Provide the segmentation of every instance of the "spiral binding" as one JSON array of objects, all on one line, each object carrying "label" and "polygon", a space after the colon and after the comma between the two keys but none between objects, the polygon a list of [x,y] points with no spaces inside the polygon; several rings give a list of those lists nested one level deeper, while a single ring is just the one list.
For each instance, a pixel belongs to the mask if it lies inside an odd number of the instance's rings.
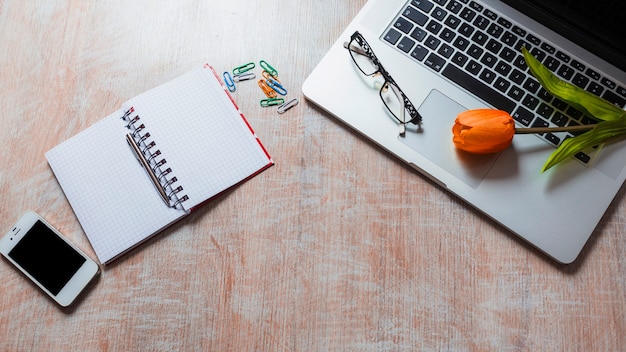
[{"label": "spiral binding", "polygon": [[151,173],[156,186],[169,207],[176,208],[179,206],[184,210],[183,203],[190,198],[186,195],[180,194],[184,190],[181,185],[177,185],[178,181],[177,177],[173,175],[172,169],[166,166],[167,162],[159,149],[155,149],[157,143],[153,140],[149,140],[150,135],[144,123],[140,123],[141,117],[134,112],[134,108],[132,107],[125,111],[121,118],[126,124],[126,128],[130,130],[129,134],[135,142],[137,147],[137,151],[143,155],[137,155],[142,158],[150,170],[145,170]]}]

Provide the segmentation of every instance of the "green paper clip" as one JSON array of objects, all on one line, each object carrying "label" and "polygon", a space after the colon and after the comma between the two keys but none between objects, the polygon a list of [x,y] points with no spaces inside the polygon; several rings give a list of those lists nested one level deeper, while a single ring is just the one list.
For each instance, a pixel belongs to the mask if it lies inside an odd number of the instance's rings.
[{"label": "green paper clip", "polygon": [[245,64],[237,67],[233,69],[233,75],[239,75],[246,72],[251,70],[251,69],[255,68],[255,64],[252,62]]},{"label": "green paper clip", "polygon": [[278,72],[268,63],[264,60],[261,60],[260,63],[261,68],[267,72],[272,76],[277,76],[278,74]]},{"label": "green paper clip", "polygon": [[278,105],[280,105],[284,103],[284,99],[282,98],[270,98],[268,99],[264,99],[260,101],[260,105],[263,107],[268,107]]}]

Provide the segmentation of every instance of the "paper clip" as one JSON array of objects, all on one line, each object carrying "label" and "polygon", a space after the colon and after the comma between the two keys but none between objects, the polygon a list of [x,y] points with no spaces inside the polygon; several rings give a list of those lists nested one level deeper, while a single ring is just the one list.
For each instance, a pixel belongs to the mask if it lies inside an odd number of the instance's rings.
[{"label": "paper clip", "polygon": [[266,80],[262,79],[258,81],[258,84],[259,86],[267,97],[268,98],[275,98],[277,97],[277,93],[267,84]]},{"label": "paper clip", "polygon": [[233,78],[235,82],[239,82],[256,78],[256,76],[254,72],[245,72],[247,73],[238,74],[233,77]]},{"label": "paper clip", "polygon": [[282,98],[270,98],[268,99],[264,99],[260,101],[260,105],[263,107],[267,107],[271,106],[280,105],[284,103],[284,99]]},{"label": "paper clip", "polygon": [[272,76],[277,76],[278,74],[278,72],[268,63],[264,60],[261,60],[260,63],[261,68],[267,72]]},{"label": "paper clip", "polygon": [[271,76],[267,71],[263,70],[262,72],[262,76],[266,79],[272,79],[278,82],[279,83],[281,83],[277,76]]},{"label": "paper clip", "polygon": [[234,92],[236,91],[236,87],[233,81],[233,79],[229,72],[225,71],[223,74],[224,81],[227,87],[230,92]]},{"label": "paper clip", "polygon": [[282,104],[283,105],[278,106],[277,111],[279,114],[283,114],[283,113],[297,105],[299,102],[300,101],[296,98],[295,98],[291,100]]},{"label": "paper clip", "polygon": [[267,85],[279,94],[284,96],[287,94],[287,90],[279,83],[276,80],[270,79],[267,80]]},{"label": "paper clip", "polygon": [[239,75],[248,71],[254,68],[255,68],[255,64],[252,62],[245,64],[237,67],[233,69],[233,75]]}]

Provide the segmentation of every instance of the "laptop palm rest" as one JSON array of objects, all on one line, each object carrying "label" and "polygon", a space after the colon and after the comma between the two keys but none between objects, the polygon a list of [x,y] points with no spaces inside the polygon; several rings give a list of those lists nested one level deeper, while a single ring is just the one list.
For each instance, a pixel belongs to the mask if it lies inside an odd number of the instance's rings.
[{"label": "laptop palm rest", "polygon": [[433,89],[418,109],[423,118],[422,126],[408,128],[404,136],[398,136],[399,140],[437,165],[473,188],[477,187],[485,177],[497,159],[500,154],[476,155],[466,153],[457,149],[452,142],[452,129],[456,116],[467,109],[439,91]]}]

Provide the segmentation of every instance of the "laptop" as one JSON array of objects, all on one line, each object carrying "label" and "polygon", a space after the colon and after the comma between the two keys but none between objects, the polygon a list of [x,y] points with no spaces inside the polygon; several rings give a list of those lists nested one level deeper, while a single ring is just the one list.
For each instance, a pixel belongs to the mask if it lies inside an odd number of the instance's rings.
[{"label": "laptop", "polygon": [[[591,148],[542,173],[542,165],[557,146],[572,135],[567,133],[516,135],[510,147],[496,154],[474,155],[457,150],[452,143],[452,128],[456,115],[468,109],[495,108],[507,111],[514,117],[518,126],[559,126],[589,123],[589,118],[546,92],[529,74],[519,50],[524,46],[557,75],[622,107],[626,104],[626,4],[620,0],[369,0],[303,84],[303,93],[307,99],[447,190],[456,195],[559,263],[571,263],[575,261],[626,178],[626,141]],[[400,133],[398,123],[378,94],[382,83],[378,78],[364,75],[351,57],[354,51],[346,48],[355,32],[359,33],[387,72],[414,106],[422,119],[419,124],[407,124],[405,133]]]}]

